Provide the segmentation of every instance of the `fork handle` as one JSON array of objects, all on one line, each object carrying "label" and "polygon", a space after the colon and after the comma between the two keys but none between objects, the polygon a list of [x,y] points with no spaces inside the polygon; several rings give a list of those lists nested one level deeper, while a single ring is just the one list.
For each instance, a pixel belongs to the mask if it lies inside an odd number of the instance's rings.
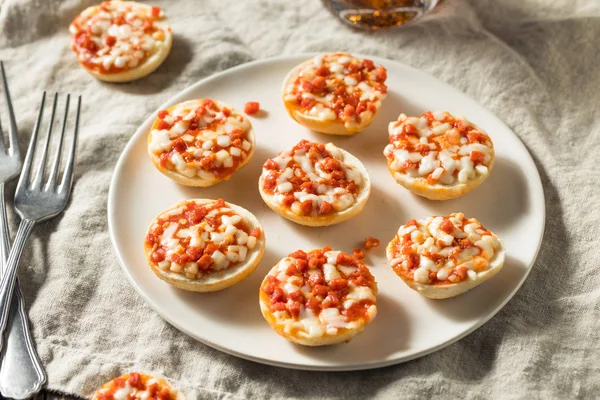
[{"label": "fork handle", "polygon": [[23,219],[21,222],[7,261],[5,271],[0,282],[0,349],[4,349],[4,336],[8,323],[14,289],[15,287],[19,262],[26,242],[30,235],[35,225],[35,221],[28,219]]},{"label": "fork handle", "polygon": [[[0,364],[0,393],[4,398],[23,399],[28,398],[39,391],[46,380],[46,376],[35,347],[29,327],[28,320],[21,291],[17,280],[13,296],[8,324],[7,332],[5,336],[6,344]],[[0,184],[0,264],[2,272],[4,272],[10,246],[10,242],[6,204],[4,194],[4,184]]]}]

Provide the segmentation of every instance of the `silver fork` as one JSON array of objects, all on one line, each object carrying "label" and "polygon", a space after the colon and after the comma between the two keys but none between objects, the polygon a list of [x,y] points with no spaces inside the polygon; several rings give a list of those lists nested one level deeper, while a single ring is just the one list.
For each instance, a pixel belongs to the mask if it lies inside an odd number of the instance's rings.
[{"label": "silver fork", "polygon": [[[58,97],[58,93],[54,97],[51,116],[41,158],[35,176],[30,180],[35,149],[39,130],[42,120],[46,93],[44,92],[37,120],[29,144],[23,167],[16,190],[14,205],[17,212],[21,218],[21,222],[8,258],[6,271],[0,282],[0,332],[4,332],[7,325],[12,295],[16,280],[18,267],[24,246],[35,225],[40,222],[53,218],[64,210],[68,201],[72,184],[81,102],[81,96],[78,97],[77,110],[74,124],[72,145],[68,153],[64,172],[59,179],[58,174],[68,114],[70,94],[67,98],[62,129],[52,165],[47,179],[44,184],[44,175]],[[0,349],[4,343],[0,334]]]},{"label": "silver fork", "polygon": [[[7,342],[3,352],[0,370],[0,391],[3,396],[19,399],[26,398],[39,391],[47,378],[43,369],[32,338],[21,292],[17,281],[13,294],[10,312],[10,319],[6,337]],[[0,60],[0,71],[8,116],[8,134],[9,142],[7,147],[4,141],[4,136],[0,121],[0,265],[4,271],[10,247],[10,238],[4,192],[5,183],[17,177],[21,171],[22,161],[18,140],[18,132],[3,63]]]}]

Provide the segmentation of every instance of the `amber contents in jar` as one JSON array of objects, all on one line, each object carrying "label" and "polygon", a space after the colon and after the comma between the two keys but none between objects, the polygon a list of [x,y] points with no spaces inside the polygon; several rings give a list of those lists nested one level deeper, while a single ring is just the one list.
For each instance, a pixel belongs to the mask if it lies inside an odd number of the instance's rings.
[{"label": "amber contents in jar", "polygon": [[439,0],[322,0],[325,6],[343,21],[353,26],[358,28],[374,30],[400,26],[408,22],[419,19],[423,16],[437,4]]}]

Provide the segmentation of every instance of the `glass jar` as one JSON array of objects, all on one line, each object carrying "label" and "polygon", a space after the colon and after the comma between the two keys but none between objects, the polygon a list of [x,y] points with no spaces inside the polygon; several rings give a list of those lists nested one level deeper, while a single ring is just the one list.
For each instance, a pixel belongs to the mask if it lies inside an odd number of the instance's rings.
[{"label": "glass jar", "polygon": [[441,0],[321,0],[328,9],[343,21],[353,27],[370,30],[397,27],[407,23],[416,21],[424,16],[438,4]]}]

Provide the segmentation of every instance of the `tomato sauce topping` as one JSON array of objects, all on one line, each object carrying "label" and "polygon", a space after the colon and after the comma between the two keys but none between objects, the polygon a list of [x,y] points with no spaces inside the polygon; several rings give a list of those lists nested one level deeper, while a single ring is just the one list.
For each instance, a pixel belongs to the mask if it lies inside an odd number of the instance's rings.
[{"label": "tomato sauce topping", "polygon": [[278,204],[289,209],[296,214],[307,216],[321,216],[345,210],[355,204],[359,192],[365,184],[362,174],[355,166],[345,162],[343,153],[331,143],[326,145],[306,140],[302,140],[290,150],[282,152],[276,157],[265,162],[262,174],[264,178],[263,189]]},{"label": "tomato sauce topping", "polygon": [[414,178],[422,178],[432,185],[438,184],[445,185],[465,184],[478,177],[487,175],[494,158],[494,148],[490,137],[463,117],[455,117],[447,112],[425,112],[419,117],[408,117],[404,114],[400,114],[399,119],[389,126],[389,142],[384,151],[390,170],[394,173],[404,174]]},{"label": "tomato sauce topping", "polygon": [[299,250],[292,253],[278,263],[270,272],[261,286],[261,290],[269,299],[269,308],[278,321],[288,325],[287,329],[298,329],[306,336],[336,335],[339,329],[351,329],[361,323],[368,322],[375,317],[377,286],[374,278],[364,263],[355,257],[339,251],[333,251],[328,247],[308,252]]},{"label": "tomato sauce topping", "polygon": [[251,125],[247,119],[222,103],[209,99],[199,99],[181,103],[167,110],[159,111],[157,119],[152,126],[149,149],[159,160],[160,166],[168,170],[175,171],[187,177],[192,178],[198,177],[209,180],[220,179],[227,179],[244,164],[253,152],[254,140],[251,131]]},{"label": "tomato sauce topping", "polygon": [[136,3],[126,3],[119,1],[105,1],[99,5],[90,7],[85,10],[74,19],[69,28],[72,38],[72,48],[76,53],[80,63],[90,70],[105,74],[119,73],[133,69],[142,64],[160,49],[170,31],[163,13],[159,7],[152,7]]},{"label": "tomato sauce topping", "polygon": [[176,208],[159,215],[150,228],[146,236],[145,243],[150,252],[151,261],[162,270],[184,275],[189,279],[198,279],[207,274],[234,266],[245,261],[249,254],[256,246],[262,235],[260,228],[252,228],[246,219],[227,206],[221,198],[212,203],[204,204],[188,201]]},{"label": "tomato sauce topping", "polygon": [[363,246],[366,250],[379,247],[380,243],[380,240],[374,237],[370,236],[369,236],[365,238]]},{"label": "tomato sauce topping", "polygon": [[466,218],[461,212],[442,217],[433,216],[423,220],[412,220],[400,227],[392,243],[392,253],[390,262],[396,274],[406,279],[413,280],[422,284],[441,285],[458,283],[468,279],[475,280],[480,272],[488,270],[492,261],[501,247],[501,243],[497,237],[484,227],[474,218]]},{"label": "tomato sauce topping", "polygon": [[152,376],[142,373],[132,372],[115,379],[103,385],[96,393],[95,397],[99,400],[145,400],[149,399],[162,400],[174,400],[177,398],[176,394],[165,380],[153,378]]},{"label": "tomato sauce topping", "polygon": [[366,59],[362,60],[345,53],[335,53],[316,57],[304,65],[295,81],[285,88],[284,100],[293,105],[305,115],[322,120],[340,120],[348,126],[360,124],[365,117],[372,117],[378,110],[388,90],[385,84],[387,76],[386,69],[382,66],[377,66],[370,60]]}]

